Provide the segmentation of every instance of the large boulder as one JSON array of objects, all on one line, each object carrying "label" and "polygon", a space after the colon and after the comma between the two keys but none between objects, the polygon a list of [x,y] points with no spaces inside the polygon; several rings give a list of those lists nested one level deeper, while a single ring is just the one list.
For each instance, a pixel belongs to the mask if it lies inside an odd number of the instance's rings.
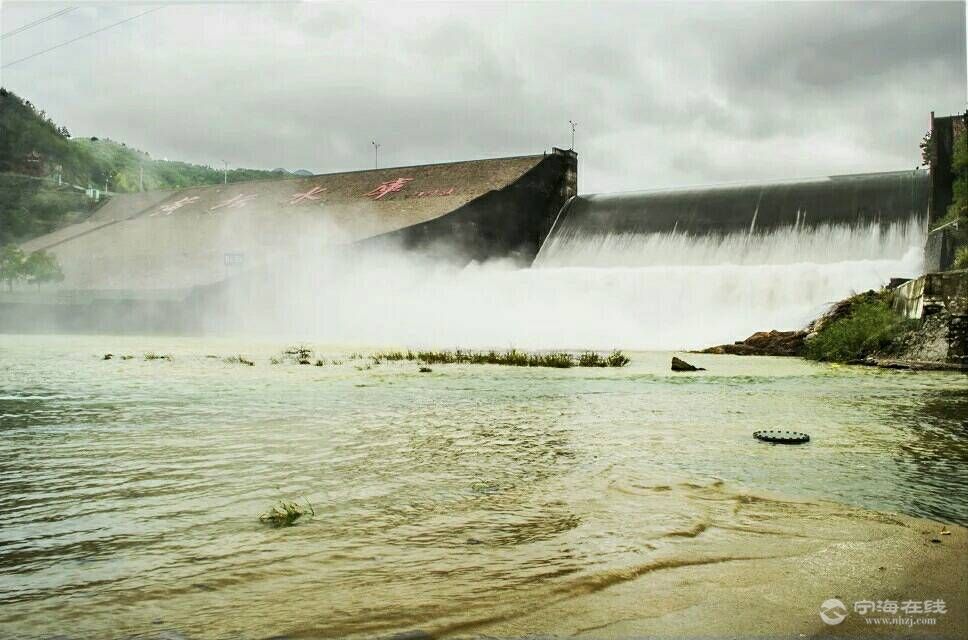
[{"label": "large boulder", "polygon": [[672,371],[680,372],[703,371],[706,369],[696,367],[676,357],[672,357],[671,368]]},{"label": "large boulder", "polygon": [[724,345],[714,346],[701,351],[703,353],[741,355],[797,356],[801,354],[807,331],[778,331],[774,330],[767,332],[757,332],[750,336],[746,340]]}]

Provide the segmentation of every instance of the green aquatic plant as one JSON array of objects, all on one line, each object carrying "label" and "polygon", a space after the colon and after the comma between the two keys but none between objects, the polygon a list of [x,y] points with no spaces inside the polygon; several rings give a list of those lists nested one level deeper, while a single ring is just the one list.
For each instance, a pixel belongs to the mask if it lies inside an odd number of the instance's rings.
[{"label": "green aquatic plant", "polygon": [[[398,350],[396,351],[378,352],[371,355],[371,358],[376,361],[401,361],[405,360],[410,361],[418,360],[418,354],[417,354],[410,350],[403,352]],[[353,359],[354,355],[360,357],[359,354],[354,354],[349,357]]]},{"label": "green aquatic plant", "polygon": [[578,366],[585,367],[605,367],[609,365],[606,358],[595,352],[586,352],[578,355]]},{"label": "green aquatic plant", "polygon": [[537,354],[528,355],[528,366],[537,367],[569,368],[576,364],[576,360],[570,354],[562,352],[555,352],[557,353]]},{"label": "green aquatic plant", "polygon": [[304,345],[295,345],[289,347],[283,351],[283,359],[290,359],[295,361],[301,365],[308,365],[312,364],[312,350],[308,347]]},{"label": "green aquatic plant", "polygon": [[427,365],[438,364],[487,364],[507,366],[533,367],[569,368],[574,366],[587,367],[623,367],[630,361],[621,351],[615,351],[606,356],[596,353],[588,352],[575,356],[566,352],[534,352],[530,353],[511,349],[502,353],[491,350],[486,352],[465,351],[458,349],[454,351],[423,351],[416,353],[414,358]]},{"label": "green aquatic plant", "polygon": [[163,360],[172,361],[173,359],[170,354],[157,354],[153,352],[148,352],[144,354],[144,358],[146,361]]},{"label": "green aquatic plant", "polygon": [[240,364],[246,366],[253,366],[256,364],[252,361],[247,359],[241,355],[232,356],[222,359],[227,364]]},{"label": "green aquatic plant", "polygon": [[281,500],[281,501],[259,516],[260,522],[275,527],[291,526],[300,518],[308,514],[315,516],[314,509],[307,499],[305,507],[296,503],[291,501]]},{"label": "green aquatic plant", "polygon": [[618,350],[614,350],[607,356],[606,360],[609,367],[624,367],[630,363],[630,359],[622,352]]}]

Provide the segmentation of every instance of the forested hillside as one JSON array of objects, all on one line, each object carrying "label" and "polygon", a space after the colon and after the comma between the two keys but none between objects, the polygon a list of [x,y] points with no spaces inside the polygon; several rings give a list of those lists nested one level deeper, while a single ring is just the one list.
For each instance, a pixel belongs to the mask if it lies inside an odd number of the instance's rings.
[{"label": "forested hillside", "polygon": [[[90,138],[74,139],[66,127],[55,124],[43,111],[11,92],[0,87],[0,246],[10,242],[22,241],[84,218],[96,204],[83,190],[89,187],[120,193],[143,190],[170,189],[223,182],[223,171],[212,167],[181,162],[154,159],[147,153],[108,139]],[[279,177],[279,171],[235,169],[228,172],[228,182],[235,182]]]}]

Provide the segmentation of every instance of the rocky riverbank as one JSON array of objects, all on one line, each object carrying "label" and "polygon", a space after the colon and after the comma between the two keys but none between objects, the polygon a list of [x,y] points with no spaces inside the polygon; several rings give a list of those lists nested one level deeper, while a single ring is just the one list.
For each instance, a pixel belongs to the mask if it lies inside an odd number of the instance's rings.
[{"label": "rocky riverbank", "polygon": [[939,304],[924,304],[921,319],[910,319],[905,307],[911,301],[904,299],[894,288],[877,291],[871,290],[835,303],[828,311],[801,330],[757,332],[742,341],[710,347],[699,352],[717,354],[803,357],[820,361],[831,361],[899,369],[936,370],[968,370],[964,361],[962,334],[965,330],[966,317],[958,312],[964,308],[964,300],[944,300]]},{"label": "rocky riverbank", "polygon": [[700,351],[700,353],[738,355],[798,356],[802,354],[805,339],[808,334],[806,330],[794,331],[780,331],[773,330],[754,333],[745,340],[732,343],[714,346]]}]

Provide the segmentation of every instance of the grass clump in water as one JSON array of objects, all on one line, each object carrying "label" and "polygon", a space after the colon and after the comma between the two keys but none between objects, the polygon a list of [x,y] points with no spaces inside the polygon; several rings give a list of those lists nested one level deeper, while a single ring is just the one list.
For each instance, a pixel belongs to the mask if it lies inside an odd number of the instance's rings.
[{"label": "grass clump in water", "polygon": [[308,347],[304,345],[295,345],[289,347],[282,352],[282,361],[288,360],[293,361],[300,365],[309,365],[313,364],[312,359],[313,351]]},{"label": "grass clump in water", "polygon": [[908,319],[894,311],[884,297],[868,296],[852,306],[848,315],[823,326],[816,335],[807,340],[804,351],[804,357],[819,361],[848,362],[861,360],[876,353],[882,353],[889,350],[894,343],[917,325],[917,321]]},{"label": "grass clump in water", "polygon": [[223,362],[227,364],[238,364],[246,366],[253,366],[256,364],[252,361],[247,359],[242,355],[235,356],[231,356],[223,359]]},{"label": "grass clump in water", "polygon": [[417,359],[417,354],[409,350],[406,352],[396,351],[382,352],[373,354],[372,357],[375,361],[401,361],[405,360],[409,361],[413,361]]},{"label": "grass clump in water", "polygon": [[568,368],[574,366],[577,362],[570,353],[557,352],[556,353],[540,354],[533,354],[528,356],[528,366],[537,367]]},{"label": "grass clump in water", "polygon": [[577,366],[582,367],[622,367],[629,363],[629,359],[620,351],[615,351],[608,355],[589,352],[576,356],[567,352],[530,353],[512,349],[504,352],[490,351],[483,352],[465,351],[458,349],[454,351],[423,351],[413,354],[409,351],[401,358],[386,357],[389,354],[378,354],[375,358],[386,360],[402,359],[417,360],[426,365],[441,364],[486,364],[508,366],[566,368]]},{"label": "grass clump in water", "polygon": [[630,359],[622,352],[618,350],[613,350],[606,358],[607,365],[610,367],[624,367],[630,363]]},{"label": "grass clump in water", "polygon": [[306,507],[291,501],[281,500],[281,501],[259,516],[259,520],[264,524],[275,527],[291,526],[299,519],[308,513],[315,517],[315,512],[311,504],[307,500]]},{"label": "grass clump in water", "polygon": [[144,354],[144,359],[147,361],[163,360],[172,361],[173,359],[170,354],[157,354],[153,352],[148,352]]}]

